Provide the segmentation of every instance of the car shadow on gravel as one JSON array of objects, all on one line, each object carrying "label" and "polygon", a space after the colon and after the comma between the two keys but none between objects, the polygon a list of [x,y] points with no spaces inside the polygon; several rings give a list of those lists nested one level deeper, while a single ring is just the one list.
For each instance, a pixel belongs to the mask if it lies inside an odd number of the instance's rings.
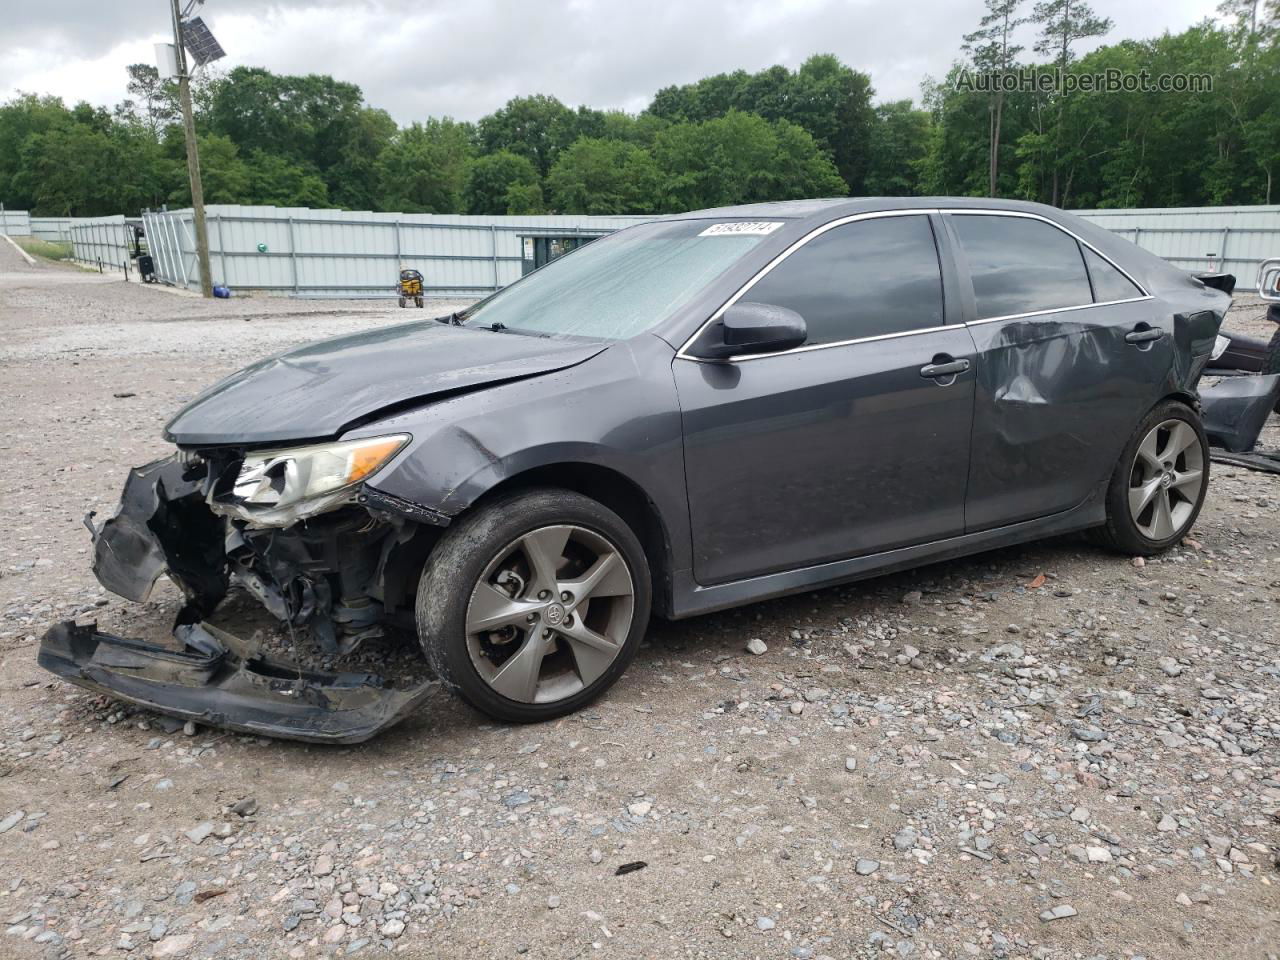
[{"label": "car shadow on gravel", "polygon": [[[938,593],[982,600],[1001,594],[1043,591],[1045,598],[1070,596],[1068,587],[1048,579],[1037,585],[1037,578],[1075,561],[1123,563],[1123,559],[1089,543],[1079,534],[1026,544],[679,621],[653,620],[639,654],[621,683],[573,720],[588,722],[594,709],[606,710],[639,703],[640,688],[660,670],[654,663],[668,657],[710,663],[747,655],[744,645],[754,636],[816,651],[837,639],[858,639],[857,622],[865,618],[882,619]],[[430,670],[411,632],[399,631],[363,642],[354,652],[341,656],[327,655],[305,630],[288,630],[268,615],[251,596],[234,589],[209,622],[248,639],[274,659],[298,662],[312,669],[377,673],[399,687],[430,679]],[[429,742],[435,756],[466,756],[476,730],[535,730],[563,723],[560,719],[527,726],[495,724],[438,685],[407,719],[360,746],[324,746],[326,752],[356,751],[390,763]],[[141,607],[130,605],[123,618],[131,636],[161,634],[172,621],[180,601],[174,590],[160,602]],[[285,763],[300,762],[317,745],[260,738]],[[122,711],[133,720],[165,725],[157,713],[121,705]],[[87,697],[80,709],[86,714],[101,710],[102,699]]]},{"label": "car shadow on gravel", "polygon": [[[736,643],[735,655],[754,633],[810,621],[819,631],[823,622],[829,627],[833,618],[884,614],[884,604],[898,606],[914,592],[927,593],[969,585],[971,595],[1043,589],[1051,596],[1055,588],[1049,580],[1037,587],[1030,586],[1038,575],[1083,558],[1122,565],[1122,557],[1090,543],[1079,533],[1023,544],[813,591],[766,601],[682,621],[657,620],[651,625],[647,643],[667,653],[687,655],[728,642]],[[790,641],[800,647],[809,642],[803,630],[800,637],[790,636]]]}]

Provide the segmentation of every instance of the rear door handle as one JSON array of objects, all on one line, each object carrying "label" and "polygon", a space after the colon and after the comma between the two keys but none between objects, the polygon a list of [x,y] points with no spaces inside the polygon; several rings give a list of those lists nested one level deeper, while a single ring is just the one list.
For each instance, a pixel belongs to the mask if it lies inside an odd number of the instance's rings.
[{"label": "rear door handle", "polygon": [[968,371],[970,364],[969,359],[960,359],[933,363],[923,366],[920,370],[920,376],[924,378],[935,379],[953,376]]},{"label": "rear door handle", "polygon": [[1149,328],[1145,329],[1136,329],[1125,335],[1124,340],[1130,344],[1138,344],[1158,340],[1164,336],[1164,331],[1156,328]]}]

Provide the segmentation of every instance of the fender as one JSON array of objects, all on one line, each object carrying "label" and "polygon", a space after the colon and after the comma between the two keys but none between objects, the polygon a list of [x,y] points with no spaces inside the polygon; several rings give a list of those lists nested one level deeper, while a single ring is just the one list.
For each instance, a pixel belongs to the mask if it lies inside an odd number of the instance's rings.
[{"label": "fender", "polygon": [[444,518],[455,518],[497,486],[531,470],[555,466],[589,465],[619,473],[641,490],[656,509],[665,528],[671,569],[687,569],[691,552],[680,410],[669,362],[635,356],[633,351],[673,357],[673,348],[655,336],[616,344],[576,367],[441,400],[367,424],[343,436],[351,438],[406,431],[413,438],[404,450],[367,484],[374,491],[423,507]]}]

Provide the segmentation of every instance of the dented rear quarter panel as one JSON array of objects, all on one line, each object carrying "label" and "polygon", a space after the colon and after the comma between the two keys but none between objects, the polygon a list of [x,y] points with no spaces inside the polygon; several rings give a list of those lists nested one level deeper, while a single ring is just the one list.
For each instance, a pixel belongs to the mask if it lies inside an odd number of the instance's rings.
[{"label": "dented rear quarter panel", "polygon": [[[1140,283],[1149,296],[1028,316],[978,321],[967,274],[959,291],[978,359],[969,485],[966,503],[966,531],[974,532],[1066,511],[1100,495],[1135,425],[1162,399],[1172,396],[1194,401],[1196,385],[1231,298],[1207,287],[1161,259],[1104,230],[1065,212],[1044,212],[1118,263]],[[1127,343],[1124,336],[1144,325],[1164,332],[1162,339],[1144,344]]]}]

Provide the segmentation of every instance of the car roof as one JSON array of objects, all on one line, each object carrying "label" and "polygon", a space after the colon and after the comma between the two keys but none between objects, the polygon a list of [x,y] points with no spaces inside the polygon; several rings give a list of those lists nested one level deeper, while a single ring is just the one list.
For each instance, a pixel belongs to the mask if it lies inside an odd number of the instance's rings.
[{"label": "car roof", "polygon": [[909,209],[975,209],[1033,213],[1061,220],[1065,212],[1058,208],[1032,202],[994,198],[954,197],[862,197],[858,198],[826,198],[780,201],[711,208],[678,214],[665,219],[747,218],[812,220],[818,222],[865,213]]}]

